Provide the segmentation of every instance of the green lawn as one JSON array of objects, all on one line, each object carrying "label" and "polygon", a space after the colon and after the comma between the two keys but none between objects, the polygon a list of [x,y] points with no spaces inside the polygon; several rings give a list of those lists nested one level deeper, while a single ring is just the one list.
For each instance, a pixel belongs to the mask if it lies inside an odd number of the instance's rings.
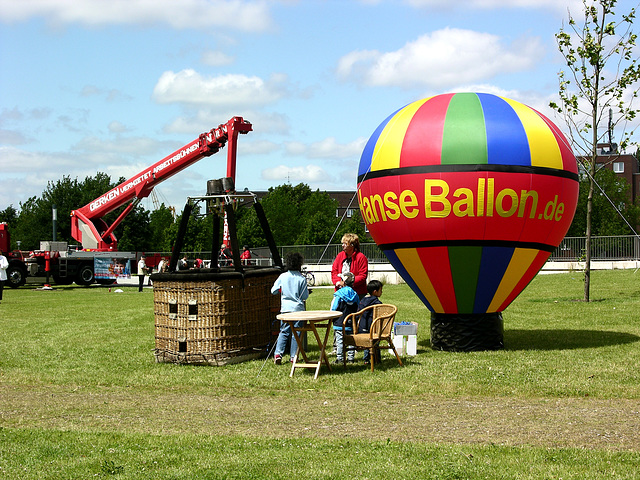
[{"label": "green lawn", "polygon": [[[399,306],[398,321],[418,321],[419,355],[405,358],[403,368],[388,354],[373,374],[363,365],[338,366],[314,380],[311,371],[288,377],[289,369],[261,359],[221,368],[154,363],[153,295],[150,288],[139,294],[136,287],[123,287],[123,294],[107,288],[6,289],[0,312],[0,478],[147,478],[170,479],[213,478],[290,478],[302,470],[308,478],[518,478],[636,478],[640,457],[640,321],[640,271],[593,271],[591,303],[581,302],[583,285],[581,272],[538,276],[505,312],[505,350],[494,352],[457,353],[432,351],[429,346],[429,312],[406,286],[385,285],[382,300]],[[317,288],[310,297],[308,309],[325,309],[330,304],[331,290]]]}]

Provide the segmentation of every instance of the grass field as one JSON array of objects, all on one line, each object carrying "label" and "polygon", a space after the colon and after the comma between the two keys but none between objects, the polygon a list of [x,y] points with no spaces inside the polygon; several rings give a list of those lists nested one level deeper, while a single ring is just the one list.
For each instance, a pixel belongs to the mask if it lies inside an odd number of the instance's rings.
[{"label": "grass field", "polygon": [[[405,358],[403,368],[388,354],[372,374],[363,364],[336,367],[314,381],[312,372],[298,372],[290,379],[288,366],[261,359],[221,368],[154,363],[153,290],[122,286],[123,294],[103,287],[80,288],[62,287],[47,292],[30,287],[6,291],[0,307],[0,478],[22,479],[95,478],[149,479],[291,478],[303,471],[306,478],[563,479],[640,478],[640,271],[593,271],[591,303],[581,302],[583,285],[580,272],[538,276],[505,312],[505,350],[494,352],[453,353],[433,351],[429,346],[429,312],[405,285],[385,285],[382,301],[399,305],[398,321],[418,321],[419,355]],[[330,303],[331,289],[314,289],[307,308],[324,310]]]}]

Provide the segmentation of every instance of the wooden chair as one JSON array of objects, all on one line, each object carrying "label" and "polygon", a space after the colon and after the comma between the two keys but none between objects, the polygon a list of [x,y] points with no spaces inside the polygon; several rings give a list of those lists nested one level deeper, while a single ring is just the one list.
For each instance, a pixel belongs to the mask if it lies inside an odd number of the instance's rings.
[{"label": "wooden chair", "polygon": [[[354,347],[358,350],[370,349],[370,358],[371,370],[373,373],[375,360],[380,357],[381,342],[386,341],[388,346],[384,347],[392,349],[400,365],[403,366],[402,362],[395,348],[391,339],[397,307],[390,304],[375,304],[367,307],[355,313],[349,314],[345,319],[342,326],[343,343],[345,351],[343,357],[344,364],[346,367],[346,350],[348,346]],[[358,327],[364,313],[373,310],[372,322],[369,333],[358,333]],[[351,323],[354,333],[346,333],[345,326]]]}]

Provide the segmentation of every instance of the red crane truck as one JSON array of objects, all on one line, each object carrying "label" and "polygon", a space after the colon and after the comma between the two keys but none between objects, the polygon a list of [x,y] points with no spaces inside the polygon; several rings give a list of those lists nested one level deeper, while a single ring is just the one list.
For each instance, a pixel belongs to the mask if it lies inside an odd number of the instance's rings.
[{"label": "red crane truck", "polygon": [[[9,263],[7,284],[14,288],[24,285],[27,276],[51,276],[56,283],[69,284],[75,281],[78,285],[89,285],[97,281],[101,283],[113,283],[115,276],[108,275],[96,277],[95,265],[102,260],[118,263],[123,263],[136,257],[135,253],[117,251],[117,240],[113,232],[121,222],[142,199],[148,196],[156,185],[203,158],[215,154],[227,144],[227,177],[235,178],[237,143],[238,134],[245,134],[252,131],[252,125],[241,117],[232,117],[229,121],[207,132],[200,134],[198,138],[186,145],[82,207],[71,212],[71,236],[82,245],[82,249],[69,249],[66,242],[41,242],[40,249],[28,253],[17,250],[11,251],[9,232],[6,224],[0,224],[0,248],[6,255]],[[127,203],[129,203],[110,226],[102,217]]]}]

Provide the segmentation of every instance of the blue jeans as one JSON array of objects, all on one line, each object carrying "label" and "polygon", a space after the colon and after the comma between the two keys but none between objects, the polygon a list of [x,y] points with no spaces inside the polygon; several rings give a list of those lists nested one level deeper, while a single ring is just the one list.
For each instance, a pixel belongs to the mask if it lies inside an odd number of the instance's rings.
[{"label": "blue jeans", "polygon": [[[334,343],[336,351],[336,357],[337,361],[343,361],[343,355],[344,349],[342,329],[338,330],[334,329]],[[351,361],[355,359],[355,350],[350,345],[347,352],[347,359]]]},{"label": "blue jeans", "polygon": [[[297,345],[296,341],[293,337],[292,331],[290,325],[282,320],[281,322],[280,331],[277,340],[274,355],[278,355],[283,356],[288,342],[290,342],[290,356],[292,360],[297,351]],[[304,325],[304,321],[298,321],[294,323],[295,328],[300,328]]]},{"label": "blue jeans", "polygon": [[370,351],[369,349],[365,349],[363,354],[363,358],[364,362],[369,362],[370,360]]}]

